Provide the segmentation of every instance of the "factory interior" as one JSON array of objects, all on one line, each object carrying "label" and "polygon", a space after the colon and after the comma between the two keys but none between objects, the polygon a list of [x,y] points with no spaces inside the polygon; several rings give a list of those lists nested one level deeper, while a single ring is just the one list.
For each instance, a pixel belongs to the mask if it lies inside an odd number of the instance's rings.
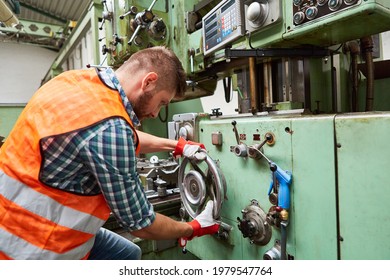
[{"label": "factory interior", "polygon": [[[201,159],[174,156],[171,151],[136,154],[136,168],[144,193],[155,212],[186,223],[196,219],[204,210],[208,201],[213,201],[212,216],[219,226],[218,232],[188,240],[184,247],[177,238],[156,240],[138,237],[122,227],[112,212],[102,226],[137,244],[142,250],[141,260],[390,260],[390,215],[386,208],[390,199],[390,149],[388,141],[390,137],[390,0],[77,0],[0,0],[0,146],[0,172],[14,178],[1,157],[6,151],[16,147],[6,143],[21,115],[36,91],[66,71],[117,69],[136,53],[157,46],[165,46],[179,58],[186,75],[186,88],[183,97],[164,105],[155,117],[143,119],[136,130],[172,140],[182,139],[205,145],[197,153],[202,155]],[[9,234],[7,220],[4,216],[9,198],[1,190],[4,181],[0,180],[0,236]],[[8,254],[0,240],[0,259]],[[68,108],[57,107],[58,116]],[[43,128],[54,133],[56,129]]]}]

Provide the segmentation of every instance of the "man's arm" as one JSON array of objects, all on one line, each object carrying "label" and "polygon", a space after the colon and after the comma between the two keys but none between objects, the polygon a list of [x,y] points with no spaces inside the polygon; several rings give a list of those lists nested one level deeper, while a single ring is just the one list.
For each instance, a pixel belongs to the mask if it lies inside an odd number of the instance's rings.
[{"label": "man's arm", "polygon": [[156,217],[153,223],[149,226],[145,228],[131,232],[131,234],[137,237],[144,239],[151,239],[155,240],[166,239],[177,239],[181,237],[188,237],[192,235],[193,229],[188,223],[176,221],[168,217],[158,213],[156,213]]},{"label": "man's arm", "polygon": [[138,138],[139,136],[140,148],[140,153],[151,153],[155,152],[172,151],[174,150],[178,142],[177,140],[174,140],[155,136],[141,131],[137,130]]},{"label": "man's arm", "polygon": [[153,222],[150,226],[131,232],[136,236],[145,239],[167,239],[180,238],[180,245],[185,246],[186,241],[192,239],[192,238],[210,234],[214,234],[218,232],[220,225],[213,217],[213,201],[209,200],[201,213],[193,220],[189,222],[179,222],[157,213]]}]

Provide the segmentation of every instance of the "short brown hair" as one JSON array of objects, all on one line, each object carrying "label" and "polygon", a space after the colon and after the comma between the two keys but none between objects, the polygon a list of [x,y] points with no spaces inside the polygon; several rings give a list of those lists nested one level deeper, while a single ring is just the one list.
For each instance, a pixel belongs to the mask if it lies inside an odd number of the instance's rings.
[{"label": "short brown hair", "polygon": [[[155,72],[158,74],[161,79],[159,85],[160,88],[166,88],[175,90],[175,95],[174,99],[182,99],[186,90],[187,85],[186,82],[186,74],[180,61],[176,55],[169,49],[163,46],[157,46],[141,50],[131,55],[130,58],[117,70],[122,70],[123,67],[125,71],[132,72],[137,71],[137,69],[142,69]],[[161,83],[162,80],[164,84]]]}]

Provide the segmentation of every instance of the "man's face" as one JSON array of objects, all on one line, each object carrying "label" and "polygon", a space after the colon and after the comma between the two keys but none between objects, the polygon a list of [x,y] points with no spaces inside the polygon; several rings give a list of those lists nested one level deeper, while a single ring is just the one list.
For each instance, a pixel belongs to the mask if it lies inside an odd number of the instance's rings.
[{"label": "man's face", "polygon": [[140,121],[147,118],[156,118],[161,108],[162,107],[169,104],[174,95],[173,93],[165,90],[157,91],[145,92],[138,97],[133,103],[133,108],[136,115]]}]

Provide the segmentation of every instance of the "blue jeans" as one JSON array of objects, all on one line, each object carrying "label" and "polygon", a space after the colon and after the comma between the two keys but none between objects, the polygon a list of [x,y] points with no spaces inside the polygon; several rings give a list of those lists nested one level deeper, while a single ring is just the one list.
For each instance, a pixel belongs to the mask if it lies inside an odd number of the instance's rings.
[{"label": "blue jeans", "polygon": [[115,233],[104,228],[101,228],[96,236],[95,241],[88,258],[90,260],[140,260],[142,252],[138,245],[135,244],[129,240]]}]

